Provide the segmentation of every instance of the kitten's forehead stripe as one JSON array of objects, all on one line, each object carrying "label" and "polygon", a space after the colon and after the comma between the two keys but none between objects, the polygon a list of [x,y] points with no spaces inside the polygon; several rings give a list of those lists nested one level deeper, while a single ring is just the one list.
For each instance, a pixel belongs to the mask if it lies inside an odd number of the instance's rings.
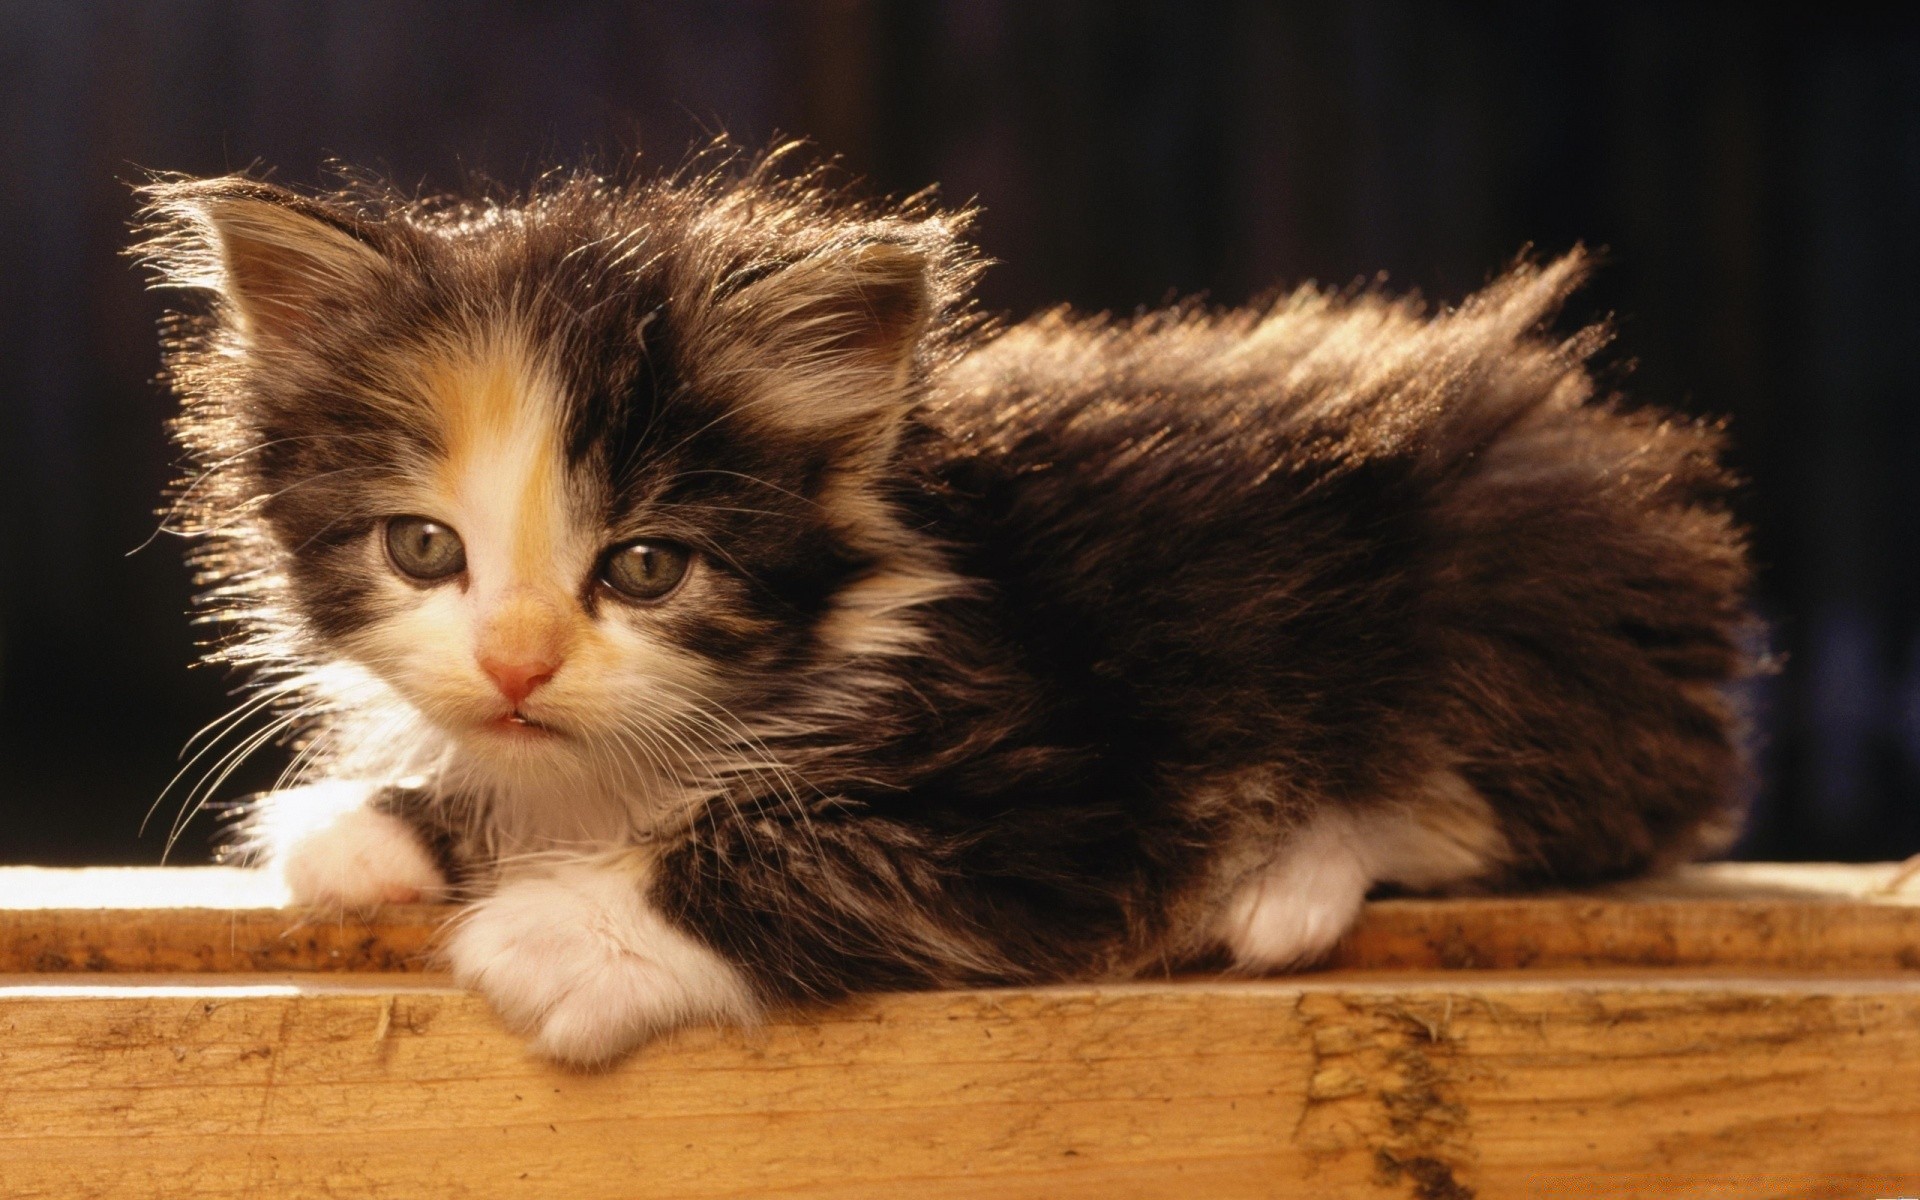
[{"label": "kitten's forehead stripe", "polygon": [[571,594],[581,534],[558,435],[565,403],[561,385],[522,331],[503,321],[442,345],[420,366],[423,396],[444,428],[444,450],[435,479],[450,508],[449,518],[465,524],[475,586],[485,594],[505,591]]}]

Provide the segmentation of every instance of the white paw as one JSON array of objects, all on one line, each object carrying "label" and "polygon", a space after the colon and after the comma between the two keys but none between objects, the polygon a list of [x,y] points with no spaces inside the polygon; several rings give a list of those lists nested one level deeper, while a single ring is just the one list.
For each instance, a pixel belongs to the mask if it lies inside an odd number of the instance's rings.
[{"label": "white paw", "polygon": [[510,1028],[531,1035],[533,1049],[544,1056],[580,1066],[604,1064],[658,1034],[683,1025],[751,1021],[759,1009],[741,973],[696,940],[670,926],[644,899],[644,876],[633,865],[572,863],[508,880],[458,920],[446,949],[458,981],[483,993]]},{"label": "white paw", "polygon": [[269,797],[254,825],[254,836],[283,877],[295,904],[358,909],[442,899],[447,894],[446,879],[414,831],[402,819],[363,806],[369,787],[354,783],[335,783],[298,789]]},{"label": "white paw", "polygon": [[1241,968],[1253,970],[1305,966],[1325,956],[1354,923],[1373,884],[1387,882],[1426,890],[1471,882],[1512,854],[1490,806],[1457,772],[1441,769],[1424,781],[1413,803],[1364,811],[1325,809],[1288,835],[1276,859],[1239,887],[1223,911],[1219,931]]},{"label": "white paw", "polygon": [[1356,919],[1375,876],[1352,840],[1354,830],[1339,816],[1322,816],[1294,834],[1277,860],[1242,885],[1229,901],[1222,920],[1222,935],[1240,968],[1254,970],[1305,966],[1325,956]]}]

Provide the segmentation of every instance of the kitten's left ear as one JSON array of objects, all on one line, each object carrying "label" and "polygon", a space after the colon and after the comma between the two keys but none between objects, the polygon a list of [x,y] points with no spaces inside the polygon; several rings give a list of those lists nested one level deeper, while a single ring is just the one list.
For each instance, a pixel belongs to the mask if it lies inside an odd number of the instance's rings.
[{"label": "kitten's left ear", "polygon": [[134,249],[155,271],[160,286],[208,289],[226,301],[225,317],[252,343],[288,343],[319,327],[327,301],[385,275],[392,263],[375,245],[372,231],[351,215],[295,192],[241,176],[200,180],[170,180],[141,188],[150,237]]},{"label": "kitten's left ear", "polygon": [[822,430],[891,417],[898,409],[914,365],[915,352],[933,309],[929,254],[907,240],[878,239],[814,254],[743,287],[723,301],[727,327],[752,333],[726,357],[746,352],[760,358],[753,373],[766,382],[768,390],[747,400],[750,416],[790,427]]}]

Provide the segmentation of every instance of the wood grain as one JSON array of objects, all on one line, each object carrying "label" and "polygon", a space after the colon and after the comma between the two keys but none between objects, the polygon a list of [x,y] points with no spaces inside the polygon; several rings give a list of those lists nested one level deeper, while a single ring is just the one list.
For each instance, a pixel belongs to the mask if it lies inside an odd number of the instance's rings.
[{"label": "wood grain", "polygon": [[1680,983],[1649,971],[1598,976],[1457,972],[883,997],[750,1032],[690,1031],[606,1074],[571,1074],[532,1061],[471,996],[398,976],[183,977],[84,983],[12,979],[0,989],[0,1195],[11,1197],[795,1197],[1422,1197],[1872,1197],[1920,1193],[1920,979],[1736,978]]},{"label": "wood grain", "polygon": [[[1920,971],[1920,879],[1888,891],[1896,866],[1718,864],[1600,892],[1571,895],[1374,901],[1328,965],[1362,969],[1489,969],[1571,967],[1715,967],[1817,971]],[[285,893],[261,873],[219,868],[70,870],[0,869],[0,972],[409,971],[428,965],[434,932],[450,910],[429,906],[386,909],[373,916],[307,913],[282,908]]]}]

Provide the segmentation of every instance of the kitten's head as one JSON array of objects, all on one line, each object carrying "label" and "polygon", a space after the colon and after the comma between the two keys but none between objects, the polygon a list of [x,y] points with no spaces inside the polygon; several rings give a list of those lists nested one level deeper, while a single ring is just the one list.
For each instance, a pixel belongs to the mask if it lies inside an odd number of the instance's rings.
[{"label": "kitten's head", "polygon": [[459,206],[414,204],[367,189],[314,198],[243,177],[168,180],[146,188],[152,235],[142,248],[162,284],[210,294],[212,311],[175,332],[168,367],[186,406],[177,430],[197,472],[181,497],[190,524],[206,537],[199,564],[242,636],[229,654],[285,679],[290,693],[331,706],[393,707],[458,757],[507,778],[696,759],[725,726],[750,725],[808,677],[859,656],[897,652],[913,637],[908,609],[949,586],[934,555],[894,520],[878,488],[897,429],[936,359],[954,343],[974,262],[957,238],[960,221],[917,204],[887,210],[838,201],[811,176],[778,181],[765,160],[745,168],[624,185],[581,174],[557,179],[523,200]]}]

